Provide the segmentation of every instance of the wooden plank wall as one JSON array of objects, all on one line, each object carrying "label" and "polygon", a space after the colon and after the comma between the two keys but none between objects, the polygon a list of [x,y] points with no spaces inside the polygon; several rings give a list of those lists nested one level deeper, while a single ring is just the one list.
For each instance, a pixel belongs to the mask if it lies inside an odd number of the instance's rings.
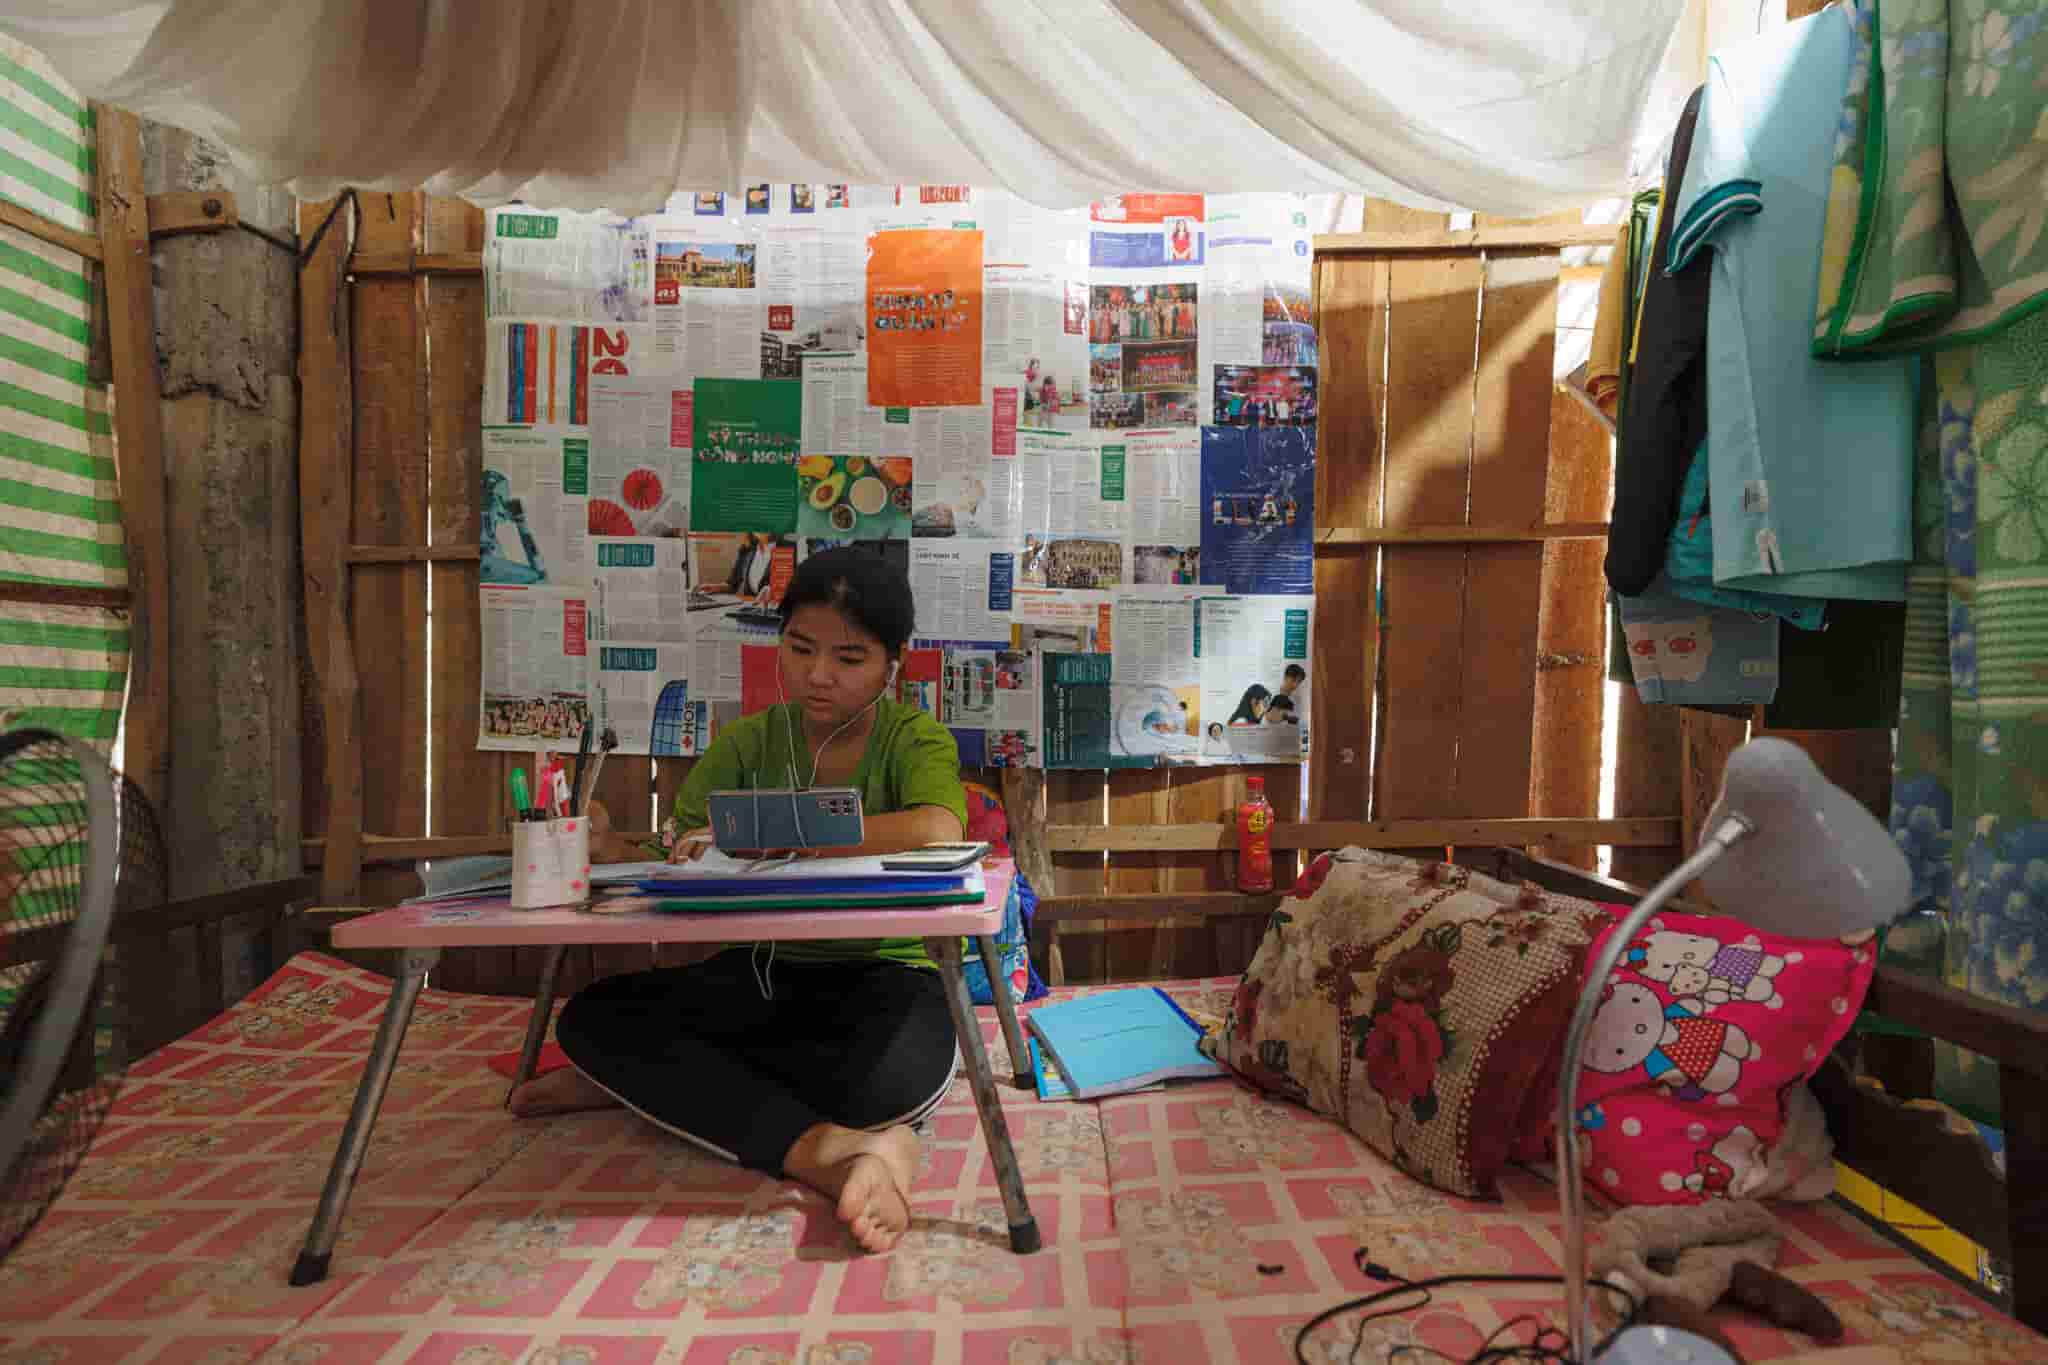
[{"label": "wooden plank wall", "polygon": [[[479,274],[407,273],[381,265],[377,273],[355,274],[347,288],[354,338],[348,376],[355,423],[352,495],[344,544],[400,551],[390,562],[355,563],[350,569],[350,631],[362,687],[361,774],[365,833],[375,836],[501,835],[510,829],[509,771],[531,759],[476,749],[481,650],[478,584],[481,395],[485,361],[483,283]],[[482,212],[465,203],[413,194],[363,194],[352,255],[388,262],[481,251]],[[620,828],[648,830],[656,789],[671,799],[689,762],[617,756],[606,764],[597,795]],[[453,990],[529,991],[539,969],[538,949],[448,954],[435,981]],[[318,688],[309,689],[304,762],[307,831],[324,833],[330,796]],[[574,950],[565,961],[563,987],[653,962],[648,949]],[[410,862],[366,865],[353,903],[374,906],[418,890]],[[326,213],[325,205],[306,205],[301,231],[310,233]]]},{"label": "wooden plank wall", "polygon": [[[1463,254],[1329,262],[1331,271],[1387,272],[1384,526],[1525,525],[1543,521],[1558,258],[1552,251],[1532,256]],[[1527,815],[1529,797],[1542,545],[1388,545],[1382,552],[1378,597],[1385,610],[1385,671],[1373,813],[1378,818]]]}]

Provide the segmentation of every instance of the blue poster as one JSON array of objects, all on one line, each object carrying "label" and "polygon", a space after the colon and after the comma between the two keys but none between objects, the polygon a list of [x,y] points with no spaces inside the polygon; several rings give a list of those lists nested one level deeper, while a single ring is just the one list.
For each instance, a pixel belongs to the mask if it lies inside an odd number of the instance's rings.
[{"label": "blue poster", "polygon": [[1312,594],[1316,430],[1310,425],[1276,427],[1205,427],[1202,431],[1201,470],[1201,582],[1237,594]]}]

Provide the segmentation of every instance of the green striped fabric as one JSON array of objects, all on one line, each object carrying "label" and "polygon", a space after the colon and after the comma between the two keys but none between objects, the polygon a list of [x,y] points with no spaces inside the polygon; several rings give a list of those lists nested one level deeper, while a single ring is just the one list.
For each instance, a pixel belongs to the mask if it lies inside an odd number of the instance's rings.
[{"label": "green striped fabric", "polygon": [[[89,377],[92,283],[82,258],[13,229],[0,226],[0,579],[104,587],[126,586],[127,575],[107,389]],[[124,616],[98,609],[0,603],[0,726],[39,724],[111,748],[117,731],[127,676],[128,630]],[[93,118],[87,105],[31,50],[0,35],[0,196],[66,227],[94,232],[95,155]]]}]

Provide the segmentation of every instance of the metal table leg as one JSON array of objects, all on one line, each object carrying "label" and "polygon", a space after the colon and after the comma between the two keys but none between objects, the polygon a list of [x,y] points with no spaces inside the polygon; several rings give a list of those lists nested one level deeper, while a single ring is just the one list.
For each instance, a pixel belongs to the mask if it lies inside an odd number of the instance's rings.
[{"label": "metal table leg", "polygon": [[516,1072],[505,1101],[509,1107],[512,1095],[533,1076],[552,1010],[559,970],[565,953],[565,944],[552,944],[547,947],[536,989],[535,997]]},{"label": "metal table leg", "polygon": [[1028,1048],[1025,1043],[1016,1008],[999,967],[1000,952],[991,934],[977,937],[977,946],[991,987],[990,991],[1011,1061],[1014,1084],[1021,1089],[1035,1089],[1035,1081]]},{"label": "metal table leg", "polygon": [[374,1124],[393,1073],[398,1052],[429,970],[440,958],[439,948],[407,949],[401,953],[399,974],[383,1015],[304,1246],[289,1276],[290,1285],[301,1288],[325,1279],[344,1210],[363,1161]]},{"label": "metal table leg", "polygon": [[1006,1214],[1012,1251],[1022,1255],[1036,1252],[1042,1245],[1041,1233],[1028,1205],[1021,1174],[962,969],[962,953],[958,936],[927,938],[927,949],[940,970],[983,1133],[993,1161]]}]

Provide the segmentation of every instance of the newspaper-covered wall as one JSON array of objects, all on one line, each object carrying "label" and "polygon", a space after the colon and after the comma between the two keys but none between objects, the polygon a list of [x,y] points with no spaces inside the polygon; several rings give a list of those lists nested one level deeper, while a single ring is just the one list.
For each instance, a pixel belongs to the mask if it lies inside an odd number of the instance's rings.
[{"label": "newspaper-covered wall", "polygon": [[483,432],[483,748],[571,745],[595,707],[632,753],[694,754],[729,721],[772,699],[780,594],[804,556],[839,543],[863,544],[901,564],[917,593],[920,631],[897,686],[955,731],[965,765],[1127,766],[1297,761],[1307,753],[1318,345],[1309,314],[1310,202],[1299,195],[1125,195],[1070,213],[1038,209],[1006,193],[962,186],[760,185],[674,196],[662,214],[638,219],[509,208],[490,213],[485,254],[488,346]]}]

